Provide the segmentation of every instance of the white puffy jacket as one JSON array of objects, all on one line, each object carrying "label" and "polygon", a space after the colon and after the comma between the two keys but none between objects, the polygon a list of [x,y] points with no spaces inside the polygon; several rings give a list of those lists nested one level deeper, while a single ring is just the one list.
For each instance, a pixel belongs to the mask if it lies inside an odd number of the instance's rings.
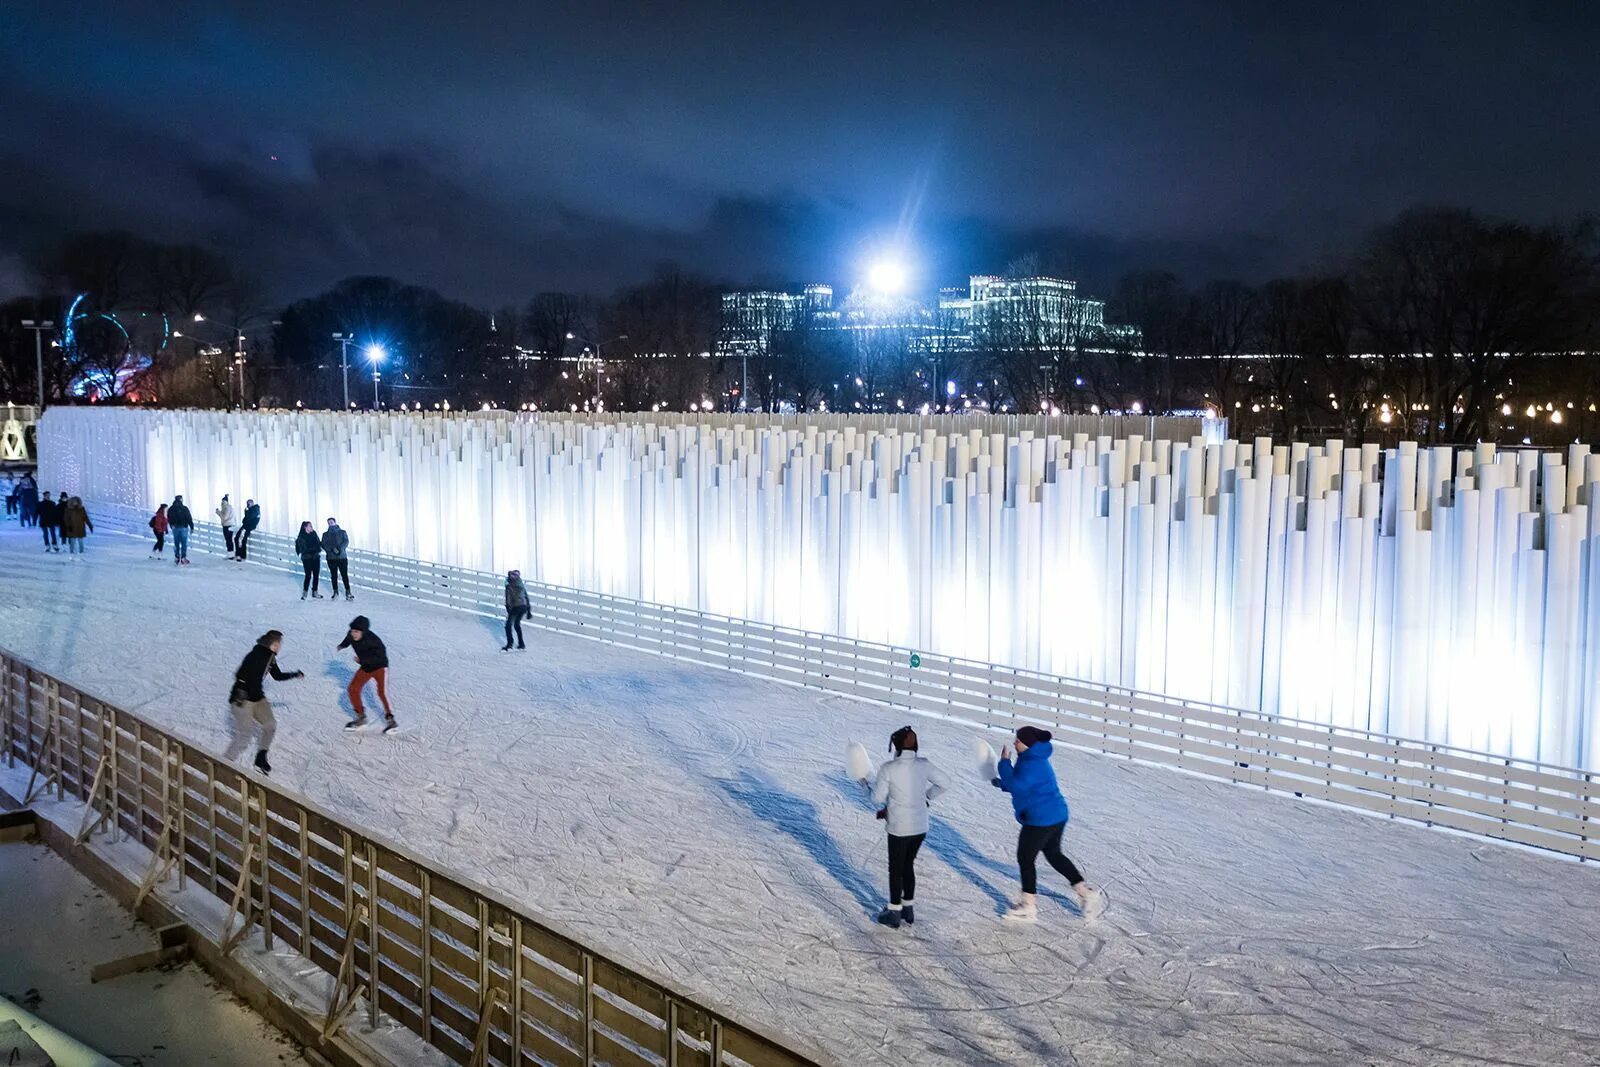
[{"label": "white puffy jacket", "polygon": [[914,751],[906,751],[880,766],[872,788],[872,801],[879,806],[887,803],[887,825],[889,834],[895,836],[911,836],[928,833],[929,824],[928,802],[946,788],[945,779],[929,760],[921,757]]},{"label": "white puffy jacket", "polygon": [[215,512],[219,519],[220,525],[230,527],[236,525],[236,514],[232,504],[228,501],[224,501],[219,508]]}]

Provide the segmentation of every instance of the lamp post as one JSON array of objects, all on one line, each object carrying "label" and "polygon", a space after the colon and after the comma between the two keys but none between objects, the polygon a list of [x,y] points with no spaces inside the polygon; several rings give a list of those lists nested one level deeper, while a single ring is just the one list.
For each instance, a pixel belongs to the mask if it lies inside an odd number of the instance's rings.
[{"label": "lamp post", "polygon": [[350,407],[348,376],[348,347],[354,338],[350,334],[339,332],[334,332],[331,337],[341,343],[341,364],[344,400],[344,410],[348,411]]},{"label": "lamp post", "polygon": [[601,384],[602,344],[611,343],[629,338],[627,334],[618,335],[603,342],[593,341],[570,332],[566,334],[566,340],[576,340],[593,347],[595,354],[595,394],[594,403],[597,414],[601,407]]},{"label": "lamp post", "polygon": [[21,325],[35,333],[37,388],[38,405],[36,415],[42,414],[45,404],[45,393],[42,360],[42,336],[43,332],[53,329],[54,325],[53,321],[47,320],[30,320],[22,320]]},{"label": "lamp post", "polygon": [[379,410],[379,388],[380,376],[379,365],[386,356],[386,352],[382,345],[374,343],[367,346],[366,353],[372,365],[374,396],[373,410]]}]

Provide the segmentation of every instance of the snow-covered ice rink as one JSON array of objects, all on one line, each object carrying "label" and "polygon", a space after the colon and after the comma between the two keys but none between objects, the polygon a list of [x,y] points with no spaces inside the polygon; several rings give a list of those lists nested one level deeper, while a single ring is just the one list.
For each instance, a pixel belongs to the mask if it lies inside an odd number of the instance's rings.
[{"label": "snow-covered ice rink", "polygon": [[[360,560],[352,562],[359,601],[299,601],[298,578],[197,554],[187,570],[147,559],[148,545],[117,535],[91,535],[87,557],[43,554],[37,534],[6,523],[0,533],[0,643],[44,668],[221,750],[232,669],[263,629],[286,632],[280,663],[309,677],[267,687],[280,719],[273,778],[562,922],[601,947],[718,998],[751,1018],[812,1039],[844,1064],[1593,1064],[1600,1061],[1600,870],[1564,860],[1075,751],[1058,750],[1055,763],[1073,809],[1065,849],[1109,895],[1110,910],[1093,923],[1077,916],[1062,880],[1041,863],[1041,922],[1032,928],[1002,924],[997,914],[1017,887],[1008,799],[972,772],[970,728],[914,718],[926,753],[952,777],[918,864],[917,928],[893,933],[872,922],[884,898],[884,830],[841,766],[847,741],[863,740],[878,759],[906,713],[529,629],[529,651],[500,653],[501,622],[361,591]],[[343,731],[350,657],[333,649],[359,610],[391,651],[390,693],[404,732]]]}]

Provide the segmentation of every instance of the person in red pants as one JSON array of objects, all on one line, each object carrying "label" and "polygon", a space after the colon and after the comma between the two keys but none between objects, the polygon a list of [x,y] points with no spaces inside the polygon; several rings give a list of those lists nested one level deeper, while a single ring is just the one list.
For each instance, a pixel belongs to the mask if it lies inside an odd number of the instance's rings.
[{"label": "person in red pants", "polygon": [[394,729],[397,724],[386,694],[386,675],[389,664],[385,645],[377,635],[371,631],[367,616],[358,616],[351,621],[347,635],[337,649],[353,648],[359,668],[346,689],[356,716],[346,724],[346,728],[359,728],[367,722],[362,699],[362,692],[368,680],[375,681],[378,697],[385,713],[384,733]]}]

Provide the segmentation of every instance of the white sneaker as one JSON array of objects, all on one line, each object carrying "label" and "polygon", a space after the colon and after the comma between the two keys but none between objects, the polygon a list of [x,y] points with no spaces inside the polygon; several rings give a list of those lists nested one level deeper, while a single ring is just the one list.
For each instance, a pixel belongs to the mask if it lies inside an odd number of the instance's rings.
[{"label": "white sneaker", "polygon": [[1020,901],[1013,905],[1003,914],[1002,918],[1007,921],[1032,923],[1037,921],[1037,904],[1031,901]]}]

